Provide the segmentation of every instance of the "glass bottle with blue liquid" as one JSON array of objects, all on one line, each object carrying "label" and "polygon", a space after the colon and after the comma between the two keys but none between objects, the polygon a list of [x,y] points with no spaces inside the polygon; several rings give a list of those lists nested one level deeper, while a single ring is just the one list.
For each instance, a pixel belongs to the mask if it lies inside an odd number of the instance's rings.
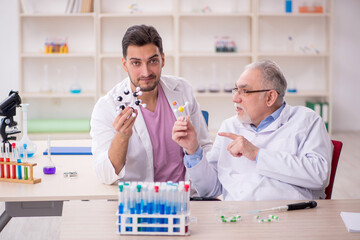
[{"label": "glass bottle with blue liquid", "polygon": [[20,154],[21,159],[22,158],[24,158],[23,153],[24,153],[24,149],[23,147],[25,143],[27,147],[27,158],[32,158],[35,153],[37,149],[37,147],[35,143],[30,140],[28,136],[27,122],[27,113],[29,104],[20,104],[20,105],[22,108],[22,114],[23,122],[22,129],[23,135],[22,139],[18,142],[18,147],[19,145],[21,149]]}]

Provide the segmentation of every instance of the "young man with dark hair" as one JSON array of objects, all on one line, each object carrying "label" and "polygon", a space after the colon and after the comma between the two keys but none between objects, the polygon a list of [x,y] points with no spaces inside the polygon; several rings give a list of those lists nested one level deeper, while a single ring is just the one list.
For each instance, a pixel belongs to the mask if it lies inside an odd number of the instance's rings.
[{"label": "young man with dark hair", "polygon": [[[183,114],[190,116],[190,120],[198,133],[198,142],[205,149],[211,149],[212,143],[205,122],[198,104],[195,99],[192,88],[186,80],[177,77],[160,75],[165,63],[165,56],[163,52],[162,39],[154,27],[143,25],[138,25],[128,28],[122,40],[123,54],[122,62],[124,70],[128,73],[128,77],[119,83],[97,102],[92,113],[91,124],[92,147],[95,163],[95,170],[102,183],[111,184],[118,180],[125,181],[183,181],[187,179],[186,172],[183,162],[184,150],[171,139],[172,128],[178,116],[172,109],[172,102],[176,101],[181,106],[187,104]],[[136,91],[139,86],[143,94],[137,98],[146,104],[146,108],[135,105],[131,108],[134,98],[132,94],[124,95],[124,90],[128,90],[132,93]],[[118,105],[117,96],[124,96],[122,101],[127,107],[118,114],[117,109]]]}]

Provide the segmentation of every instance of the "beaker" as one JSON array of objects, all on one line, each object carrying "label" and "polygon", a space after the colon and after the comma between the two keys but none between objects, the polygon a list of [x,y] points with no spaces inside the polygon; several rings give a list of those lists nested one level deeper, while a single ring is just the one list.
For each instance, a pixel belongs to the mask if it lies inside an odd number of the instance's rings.
[{"label": "beaker", "polygon": [[295,93],[297,92],[296,81],[293,77],[289,77],[287,89],[287,92],[291,93]]},{"label": "beaker", "polygon": [[290,52],[294,52],[294,40],[292,36],[288,36],[286,48],[287,48],[287,52],[292,53]]},{"label": "beaker", "polygon": [[[23,120],[22,129],[23,134],[22,139],[18,142],[18,146],[22,147],[25,143],[27,147],[27,157],[32,158],[35,153],[37,149],[37,147],[35,143],[30,140],[28,136],[27,121],[27,111],[29,104],[20,104],[20,105],[22,108],[22,116]],[[21,151],[20,155],[23,159],[23,152],[25,151]]]},{"label": "beaker", "polygon": [[51,159],[51,150],[50,137],[48,137],[48,146],[47,151],[48,155],[47,155],[43,169],[43,173],[46,174],[55,174],[56,170],[56,168],[54,164]]},{"label": "beaker", "polygon": [[73,81],[70,87],[70,93],[74,94],[78,94],[81,93],[81,87],[79,83],[78,82],[78,71],[76,66],[73,67],[74,70]]},{"label": "beaker", "polygon": [[206,86],[204,82],[204,78],[203,69],[204,68],[200,67],[198,73],[199,71],[199,76],[197,80],[198,81],[196,89],[197,89],[197,92],[202,93],[206,92]]},{"label": "beaker", "polygon": [[42,85],[40,91],[41,89],[41,92],[47,93],[51,92],[51,89],[48,77],[48,66],[46,63],[44,66],[44,77]]},{"label": "beaker", "polygon": [[227,74],[227,80],[224,86],[224,92],[228,92],[231,93],[233,88],[234,88],[234,81],[233,83],[232,76],[230,67],[228,64],[227,69],[228,69]]},{"label": "beaker", "polygon": [[216,65],[214,62],[212,65],[212,80],[209,86],[209,92],[215,93],[220,91],[220,88],[217,82],[216,73]]}]

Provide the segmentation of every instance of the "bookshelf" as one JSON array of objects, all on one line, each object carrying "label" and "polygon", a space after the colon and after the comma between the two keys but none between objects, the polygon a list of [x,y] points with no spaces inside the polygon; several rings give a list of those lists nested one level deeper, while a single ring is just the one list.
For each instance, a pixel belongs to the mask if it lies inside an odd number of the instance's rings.
[{"label": "bookshelf", "polygon": [[[89,13],[62,13],[51,8],[59,8],[59,4],[48,4],[50,10],[24,14],[19,0],[19,31],[20,91],[24,101],[30,101],[29,118],[40,118],[46,115],[53,118],[90,118],[94,103],[126,75],[121,66],[121,42],[123,35],[128,27],[135,24],[144,24],[153,25],[162,36],[165,56],[165,66],[162,73],[185,77],[192,85],[201,108],[210,112],[209,130],[217,130],[223,120],[234,114],[231,94],[224,92],[223,88],[228,85],[233,86],[246,64],[264,58],[273,59],[279,64],[288,80],[288,85],[297,89],[297,93],[286,93],[286,101],[292,105],[305,105],[306,101],[329,102],[329,129],[331,133],[332,126],[332,75],[331,71],[332,47],[332,1],[321,0],[317,1],[324,9],[324,13],[299,13],[297,9],[304,1],[293,0],[293,13],[285,13],[285,4],[283,0],[226,0],[222,1],[210,0],[155,0],[151,1],[139,0],[135,6],[131,0],[94,0],[93,11]],[[78,80],[84,92],[77,95],[71,94],[66,90],[57,90],[50,93],[40,93],[45,64],[48,65],[49,76],[57,87],[60,81],[67,86],[72,83],[72,66],[77,65]],[[45,39],[50,36],[68,37],[69,54],[43,54],[43,46]],[[228,36],[236,43],[237,52],[215,53],[215,37]],[[207,89],[212,82],[220,89],[219,93],[199,93],[195,90],[203,84]],[[34,3],[45,4],[43,0],[33,0]],[[303,52],[308,47],[313,51]],[[289,35],[293,39],[289,45]]]}]

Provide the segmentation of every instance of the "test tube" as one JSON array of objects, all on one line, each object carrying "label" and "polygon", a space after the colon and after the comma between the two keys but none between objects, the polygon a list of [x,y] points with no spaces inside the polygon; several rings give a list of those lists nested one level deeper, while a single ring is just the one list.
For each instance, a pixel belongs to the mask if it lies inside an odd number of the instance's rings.
[{"label": "test tube", "polygon": [[[15,154],[15,158],[17,162],[17,163],[21,163],[21,160],[19,150],[20,149],[16,148],[14,150]],[[22,169],[20,165],[18,165],[18,179],[22,179]]]},{"label": "test tube", "polygon": [[[0,160],[0,162],[4,162],[5,153],[4,148],[3,144],[2,146],[1,144]],[[4,168],[5,168],[3,164],[1,164],[0,167],[0,176],[1,178],[5,178],[5,173]]]},{"label": "test tube", "polygon": [[166,198],[166,183],[162,182],[160,186],[160,206],[159,213],[161,214],[165,214],[165,210]]},{"label": "test tube", "polygon": [[130,186],[130,195],[129,206],[130,214],[135,214],[136,204],[136,199],[135,195],[136,197],[135,191],[136,193],[136,183],[134,182],[132,182]]},{"label": "test tube", "polygon": [[[16,159],[15,153],[16,143],[12,143],[12,155],[11,153],[12,161],[14,161],[15,163]],[[16,165],[12,165],[12,178],[15,179],[17,178],[16,175],[17,177],[16,172]],[[11,151],[11,148],[10,149]]]},{"label": "test tube", "polygon": [[[27,149],[27,144],[23,144],[23,154],[24,162],[28,163],[27,162],[27,158],[28,156]],[[28,180],[29,179],[28,176],[28,167],[24,167],[24,180]]]},{"label": "test tube", "polygon": [[119,208],[118,211],[119,209],[119,214],[123,214],[124,212],[124,205],[125,201],[124,196],[125,198],[124,193],[124,184],[123,182],[119,182],[118,186],[119,188],[119,197],[118,204]]},{"label": "test tube", "polygon": [[124,196],[125,202],[124,209],[124,213],[129,213],[130,211],[130,186],[129,182],[125,182],[124,185]]},{"label": "test tube", "polygon": [[185,192],[184,210],[185,215],[186,214],[189,213],[189,207],[190,191],[190,182],[186,181],[184,186]]},{"label": "test tube", "polygon": [[[165,182],[161,182],[159,189],[160,191],[160,197],[159,201],[160,203],[159,214],[164,215],[166,211],[166,202],[167,190],[167,186]],[[163,224],[166,223],[165,220],[165,218],[158,218],[157,221],[159,224]],[[163,228],[158,228],[158,231],[161,232],[163,231]]]},{"label": "test tube", "polygon": [[136,205],[136,214],[141,214],[141,189],[142,187],[139,183],[136,187],[136,193],[135,197]]},{"label": "test tube", "polygon": [[185,208],[184,205],[186,199],[186,195],[184,185],[184,181],[180,181],[179,184],[178,193],[179,191],[179,197],[178,202],[179,200],[179,205],[178,210],[180,214],[185,214],[184,209]]},{"label": "test tube", "polygon": [[[151,215],[155,213],[155,209],[154,194],[154,184],[155,183],[151,182],[146,185],[146,196],[147,208],[145,212],[143,212]],[[151,224],[155,223],[155,219],[153,218],[148,218],[147,221],[150,225]],[[152,231],[156,230],[153,228],[148,229],[151,231]]]},{"label": "test tube", "polygon": [[165,210],[165,214],[171,214],[172,204],[172,182],[168,181],[167,183],[166,192]]},{"label": "test tube", "polygon": [[150,183],[148,186],[147,193],[147,211],[148,209],[147,213],[150,214],[154,214],[155,212],[155,200],[154,187],[154,183]]},{"label": "test tube", "polygon": [[[6,143],[6,162],[10,162],[10,150],[9,143]],[[7,178],[11,178],[10,167],[10,166],[8,163],[6,166],[6,176]]]},{"label": "test tube", "polygon": [[144,182],[142,186],[141,197],[141,213],[148,213],[148,201],[149,203],[148,196],[148,187],[149,183],[148,182]]},{"label": "test tube", "polygon": [[154,199],[155,209],[155,213],[158,214],[160,213],[160,200],[159,185],[157,184],[155,184],[154,189]]}]

